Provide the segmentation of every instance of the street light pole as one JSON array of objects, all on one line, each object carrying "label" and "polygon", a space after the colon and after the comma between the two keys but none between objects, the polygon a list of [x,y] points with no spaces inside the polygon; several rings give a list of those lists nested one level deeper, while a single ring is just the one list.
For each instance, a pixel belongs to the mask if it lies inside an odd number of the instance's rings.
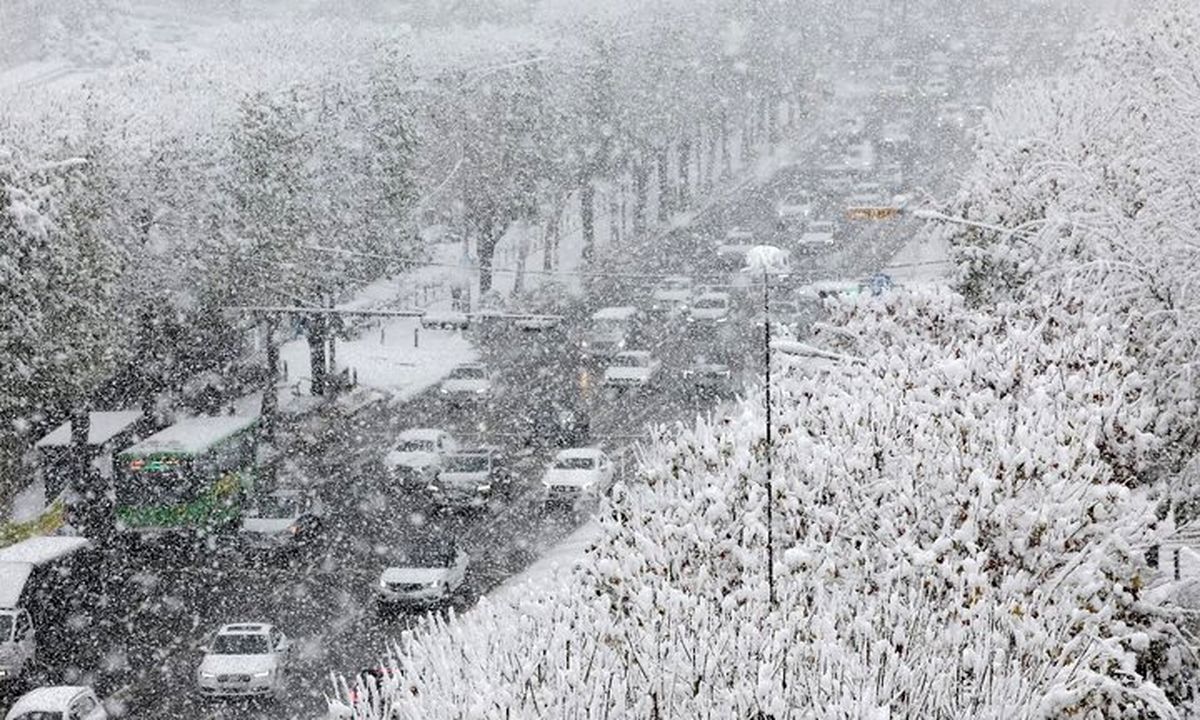
[{"label": "street light pole", "polygon": [[769,270],[764,268],[763,283],[764,340],[766,424],[765,431],[766,446],[765,450],[766,472],[767,569],[770,607],[774,607],[776,603],[776,593],[774,573],[773,510],[773,476],[772,397],[771,358],[770,295]]}]

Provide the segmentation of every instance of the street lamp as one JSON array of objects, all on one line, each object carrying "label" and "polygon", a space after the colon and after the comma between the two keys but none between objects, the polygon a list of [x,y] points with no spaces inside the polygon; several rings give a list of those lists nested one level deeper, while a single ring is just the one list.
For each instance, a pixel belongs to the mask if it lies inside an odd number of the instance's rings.
[{"label": "street lamp", "polygon": [[769,603],[773,608],[777,601],[776,587],[774,573],[773,508],[773,457],[771,366],[770,279],[772,275],[787,275],[789,253],[776,247],[763,245],[751,248],[746,257],[746,271],[763,275],[763,302],[764,324],[763,347],[765,366],[765,441],[767,537],[767,568],[769,595]]}]

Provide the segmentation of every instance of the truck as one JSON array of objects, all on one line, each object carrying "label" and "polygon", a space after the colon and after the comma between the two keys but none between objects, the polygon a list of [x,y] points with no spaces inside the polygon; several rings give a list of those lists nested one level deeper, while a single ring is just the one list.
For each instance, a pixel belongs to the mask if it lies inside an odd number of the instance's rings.
[{"label": "truck", "polygon": [[92,544],[86,537],[41,536],[30,538],[0,550],[0,685],[19,681],[34,664],[56,666],[69,659],[72,654],[68,621],[74,615],[86,609],[98,580],[97,559],[92,551]]}]

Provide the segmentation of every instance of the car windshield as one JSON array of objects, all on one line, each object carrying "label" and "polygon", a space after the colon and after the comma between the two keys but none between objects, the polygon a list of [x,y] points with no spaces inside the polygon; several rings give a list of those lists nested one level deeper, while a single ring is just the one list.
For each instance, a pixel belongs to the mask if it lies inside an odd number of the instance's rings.
[{"label": "car windshield", "polygon": [[262,634],[220,634],[215,639],[210,653],[214,655],[255,655],[266,654],[270,651],[267,636]]},{"label": "car windshield", "polygon": [[691,287],[690,281],[683,279],[675,278],[664,280],[660,285],[660,290],[671,291],[685,290]]},{"label": "car windshield", "polygon": [[644,367],[648,365],[649,359],[643,356],[631,355],[622,355],[614,359],[613,364],[614,367],[628,367],[633,368],[640,367]]},{"label": "car windshield", "polygon": [[0,642],[6,642],[12,640],[15,623],[15,618],[13,614],[0,614]]},{"label": "car windshield", "polygon": [[722,309],[726,307],[726,300],[723,298],[701,298],[694,303],[694,307],[700,309]]},{"label": "car windshield", "polygon": [[449,567],[454,564],[456,553],[454,546],[440,544],[425,544],[409,548],[405,553],[405,563],[411,567],[432,568]]},{"label": "car windshield", "polygon": [[594,468],[596,463],[595,458],[589,457],[564,457],[557,460],[554,465],[555,469],[564,470],[589,470]]},{"label": "car windshield", "polygon": [[420,439],[405,440],[400,442],[396,449],[400,452],[434,452],[436,446],[434,440]]},{"label": "car windshield", "polygon": [[261,497],[254,504],[250,512],[250,516],[265,518],[292,518],[299,514],[303,503],[299,495],[292,494],[274,494]]},{"label": "car windshield", "polygon": [[34,710],[15,716],[12,720],[64,720],[64,713],[50,711]]},{"label": "car windshield", "polygon": [[488,456],[483,454],[475,455],[461,455],[451,456],[446,459],[443,465],[443,472],[475,473],[480,472],[487,472],[490,467],[490,461]]},{"label": "car windshield", "polygon": [[459,367],[452,371],[448,378],[453,379],[464,379],[473,380],[486,378],[486,374],[484,369],[480,367]]},{"label": "car windshield", "polygon": [[815,222],[810,224],[809,229],[810,232],[819,233],[826,233],[834,231],[834,224],[830,222]]}]

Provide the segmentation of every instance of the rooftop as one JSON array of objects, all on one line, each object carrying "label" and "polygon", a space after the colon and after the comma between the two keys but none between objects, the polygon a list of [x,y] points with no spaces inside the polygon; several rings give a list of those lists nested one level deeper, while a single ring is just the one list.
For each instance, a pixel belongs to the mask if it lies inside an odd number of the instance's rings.
[{"label": "rooftop", "polygon": [[254,426],[258,421],[258,416],[202,416],[183,420],[149,437],[126,450],[122,454],[145,455],[159,453],[197,454],[208,449],[214,444],[231,436]]},{"label": "rooftop", "polygon": [[[113,437],[129,428],[142,417],[142,412],[136,411],[106,411],[89,413],[89,421],[88,444],[94,446],[102,445]],[[71,421],[63,423],[36,443],[36,447],[64,447],[71,444]]]}]

